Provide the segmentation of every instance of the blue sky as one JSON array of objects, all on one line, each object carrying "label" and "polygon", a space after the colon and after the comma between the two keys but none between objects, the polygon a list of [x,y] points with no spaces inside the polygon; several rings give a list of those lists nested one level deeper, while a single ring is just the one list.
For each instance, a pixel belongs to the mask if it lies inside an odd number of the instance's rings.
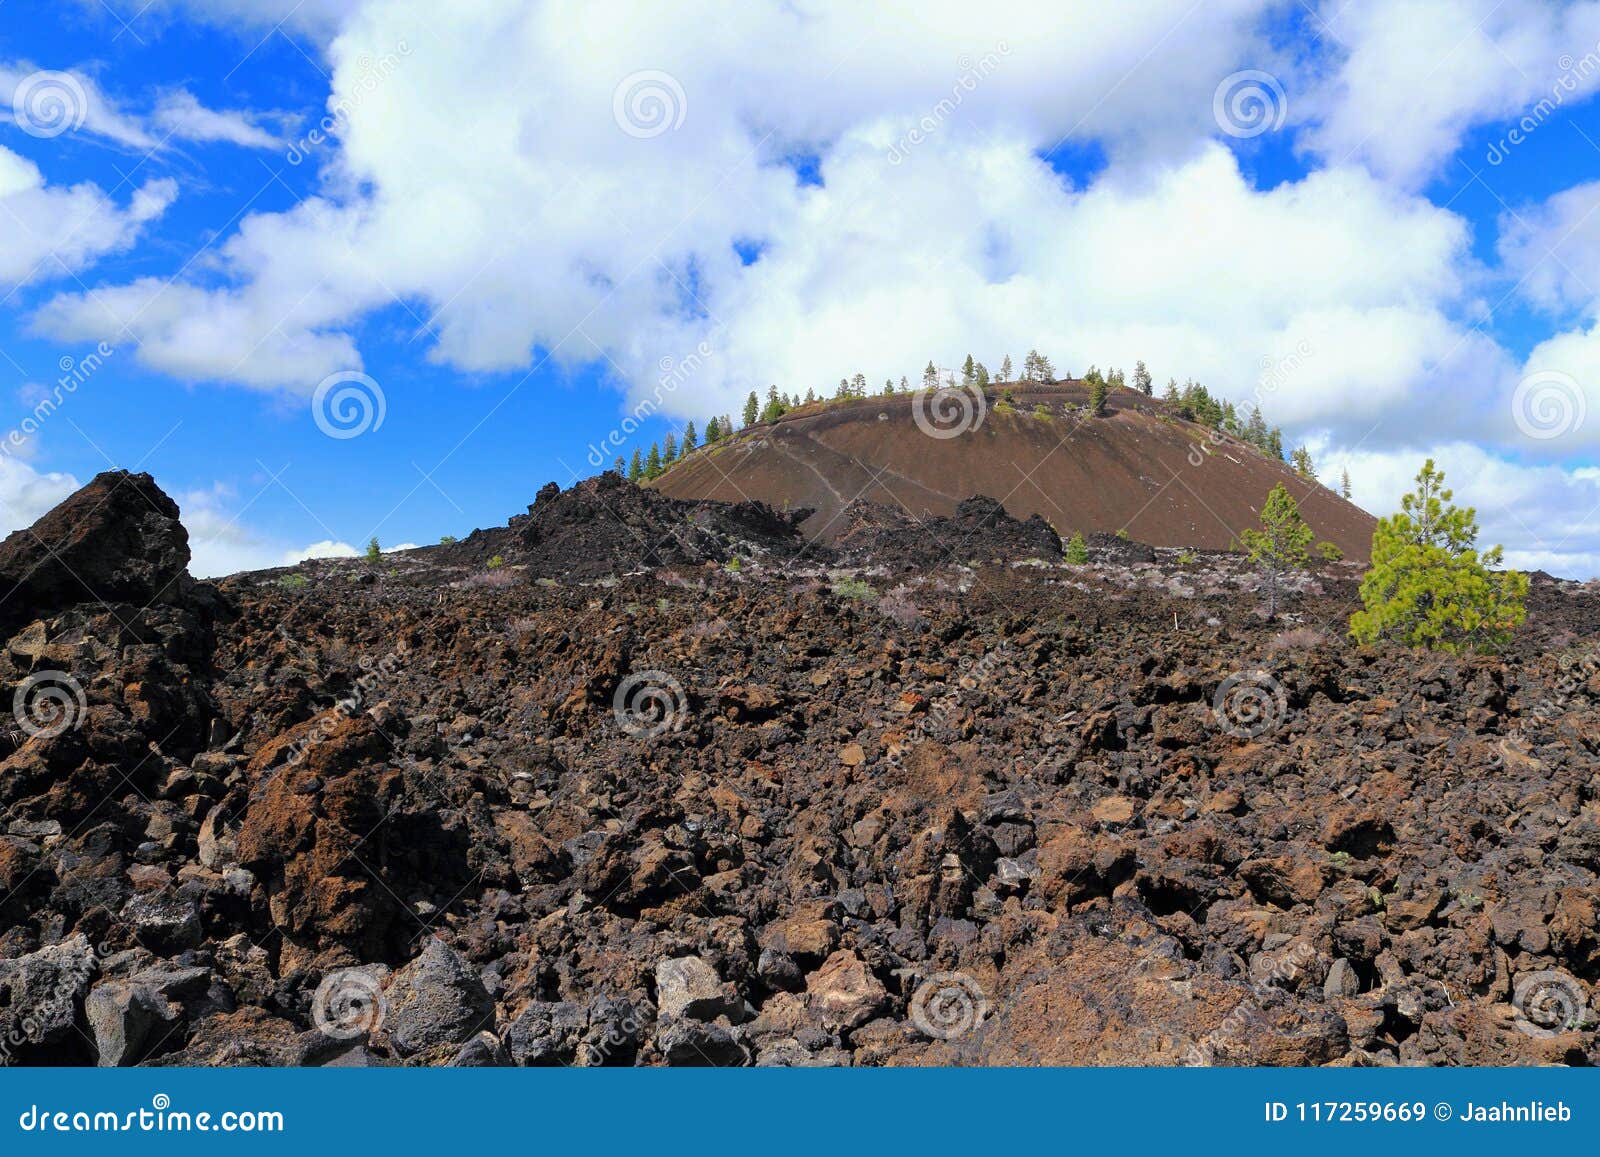
[{"label": "blue sky", "polygon": [[[1066,371],[1147,359],[1158,379],[1191,377],[1244,401],[1271,379],[1262,407],[1374,510],[1386,510],[1425,454],[1436,454],[1515,561],[1585,578],[1599,570],[1595,305],[1600,239],[1590,183],[1600,177],[1600,5],[1435,1],[1321,6],[1244,0],[1107,15],[1094,6],[1020,5],[1003,17],[934,3],[877,22],[863,5],[748,5],[737,17],[488,0],[450,15],[406,0],[7,2],[0,6],[0,159],[25,175],[0,184],[0,352],[0,425],[22,424],[60,371],[104,340],[115,350],[0,467],[0,513],[9,531],[110,463],[148,470],[185,506],[201,571],[278,563],[315,543],[426,542],[506,520],[546,481],[590,474],[589,449],[655,390],[666,360],[695,368],[628,445],[738,407],[748,388],[823,389],[861,369],[876,383],[972,353],[993,365],[1037,346]],[[383,397],[383,424],[350,438],[328,437],[312,412],[317,382],[339,372],[366,374]],[[1268,128],[1229,122],[1223,87],[1239,73],[1261,74]],[[20,97],[44,80],[66,95],[71,126],[41,129]],[[1568,413],[1531,437],[1517,420],[1531,379]],[[342,109],[321,145],[306,140],[331,107]]]}]

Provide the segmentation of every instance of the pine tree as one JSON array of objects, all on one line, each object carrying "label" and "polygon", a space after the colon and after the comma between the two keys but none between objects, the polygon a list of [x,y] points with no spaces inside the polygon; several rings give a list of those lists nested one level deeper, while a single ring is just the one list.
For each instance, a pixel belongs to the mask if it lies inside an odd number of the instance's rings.
[{"label": "pine tree", "polygon": [[1352,494],[1351,481],[1348,469],[1344,468],[1341,473],[1340,492],[1342,497],[1347,500],[1351,499]]},{"label": "pine tree", "polygon": [[1112,369],[1108,371],[1106,379],[1108,387],[1115,389],[1122,389],[1126,388],[1126,382],[1124,374],[1121,369]]},{"label": "pine tree", "polygon": [[922,382],[924,390],[930,390],[937,389],[939,385],[938,378],[938,372],[931,359],[923,372]]},{"label": "pine tree", "polygon": [[661,459],[664,465],[669,465],[677,459],[677,442],[674,433],[668,432],[663,439]]},{"label": "pine tree", "polygon": [[638,483],[644,475],[644,469],[641,450],[636,446],[632,456],[627,475],[629,480]]},{"label": "pine tree", "polygon": [[775,385],[769,388],[767,402],[760,415],[761,422],[774,422],[781,418],[786,411],[786,407]]},{"label": "pine tree", "polygon": [[816,400],[814,390],[808,387],[804,400],[805,404],[813,404]]},{"label": "pine tree", "polygon": [[849,397],[849,384],[848,379],[842,377],[840,380],[834,396],[837,399],[844,399]]},{"label": "pine tree", "polygon": [[705,443],[708,447],[720,440],[722,433],[720,418],[714,415],[707,424],[705,435]]},{"label": "pine tree", "polygon": [[366,561],[370,564],[376,564],[381,561],[382,552],[378,537],[375,535],[369,539],[365,553]]},{"label": "pine tree", "polygon": [[899,392],[903,394],[905,393],[909,393],[910,390],[908,378],[903,374],[899,384]]},{"label": "pine tree", "polygon": [[626,464],[625,458],[619,455],[614,461],[612,470],[620,476],[625,474]]},{"label": "pine tree", "polygon": [[1270,450],[1270,434],[1259,405],[1253,407],[1251,414],[1247,422],[1243,436],[1245,440],[1261,451],[1266,452]]},{"label": "pine tree", "polygon": [[1180,396],[1176,380],[1175,378],[1170,378],[1164,390],[1163,399],[1166,402],[1176,404],[1180,402]]},{"label": "pine tree", "polygon": [[987,387],[990,383],[990,376],[989,372],[984,364],[978,362],[975,373],[976,379],[976,384],[980,389]]},{"label": "pine tree", "polygon": [[652,442],[646,461],[644,476],[648,480],[652,480],[658,477],[662,472],[661,450],[658,444]]},{"label": "pine tree", "polygon": [[1313,460],[1309,450],[1302,445],[1294,448],[1290,456],[1290,463],[1293,469],[1303,478],[1308,481],[1315,481],[1317,477]]},{"label": "pine tree", "polygon": [[1310,563],[1308,550],[1314,535],[1300,514],[1297,504],[1285,486],[1279,483],[1269,494],[1263,506],[1261,529],[1246,529],[1240,536],[1251,562],[1259,568],[1267,596],[1266,615],[1269,620],[1276,617],[1279,588],[1284,578],[1294,571],[1303,569]]},{"label": "pine tree", "polygon": [[976,384],[976,369],[974,360],[970,352],[966,357],[962,367],[962,384],[965,386],[971,386]]},{"label": "pine tree", "polygon": [[998,372],[997,381],[1003,383],[1010,381],[1013,371],[1012,363],[1008,353],[1004,356]]},{"label": "pine tree", "polygon": [[1109,391],[1109,384],[1095,372],[1092,380],[1086,375],[1086,380],[1090,381],[1090,393],[1089,406],[1091,414],[1095,416],[1103,416],[1106,412],[1106,404]]},{"label": "pine tree", "polygon": [[687,457],[697,446],[697,434],[695,425],[691,420],[686,427],[679,456],[681,458]]},{"label": "pine tree", "polygon": [[882,396],[887,397],[893,396],[895,392],[894,385],[892,379],[886,379],[882,393]]},{"label": "pine tree", "polygon": [[858,372],[852,380],[852,392],[855,397],[864,399],[867,395],[868,382],[863,373]]},{"label": "pine tree", "polygon": [[1153,395],[1153,379],[1144,362],[1140,359],[1136,364],[1133,376],[1134,387],[1148,397]]},{"label": "pine tree", "polygon": [[757,393],[752,389],[746,400],[743,411],[743,426],[753,425],[758,419],[760,404]]},{"label": "pine tree", "polygon": [[1063,557],[1065,562],[1072,565],[1083,565],[1089,563],[1089,556],[1085,539],[1082,533],[1078,531],[1073,534],[1064,546]]},{"label": "pine tree", "polygon": [[1452,505],[1453,491],[1444,487],[1444,475],[1430,458],[1416,477],[1417,489],[1402,498],[1402,511],[1380,521],[1374,533],[1371,566],[1359,587],[1364,609],[1351,617],[1350,634],[1363,645],[1391,638],[1406,645],[1456,653],[1464,650],[1491,651],[1503,645],[1526,616],[1527,575],[1499,570],[1503,551],[1498,545],[1480,554],[1476,549],[1478,529],[1475,510]]},{"label": "pine tree", "polygon": [[1052,383],[1056,377],[1056,373],[1049,358],[1043,355],[1038,355],[1036,364],[1038,376],[1035,380],[1042,383]]},{"label": "pine tree", "polygon": [[1276,459],[1282,460],[1284,455],[1283,446],[1283,438],[1281,428],[1273,427],[1268,436],[1268,443],[1266,448],[1269,454]]}]

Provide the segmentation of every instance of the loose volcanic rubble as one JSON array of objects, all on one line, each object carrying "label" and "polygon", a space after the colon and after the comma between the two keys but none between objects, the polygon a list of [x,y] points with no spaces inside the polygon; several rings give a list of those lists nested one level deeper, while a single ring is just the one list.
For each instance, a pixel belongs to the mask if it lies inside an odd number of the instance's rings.
[{"label": "loose volcanic rubble", "polygon": [[983,539],[929,560],[895,513],[854,510],[858,533],[827,555],[797,539],[789,515],[668,500],[606,477],[541,494],[526,518],[451,546],[194,583],[176,509],[147,476],[111,473],[0,547],[6,584],[0,690],[16,708],[0,774],[0,1045],[8,1063],[241,1065],[1584,1064],[1600,1059],[1592,1014],[1600,971],[1600,804],[1597,800],[1600,588],[1535,577],[1529,622],[1503,657],[1458,657],[1354,648],[1342,635],[1359,572],[1336,562],[1297,582],[1284,620],[1263,622],[1244,560],[1092,539],[1089,565],[1064,564],[1054,534],[977,500],[928,535]]}]

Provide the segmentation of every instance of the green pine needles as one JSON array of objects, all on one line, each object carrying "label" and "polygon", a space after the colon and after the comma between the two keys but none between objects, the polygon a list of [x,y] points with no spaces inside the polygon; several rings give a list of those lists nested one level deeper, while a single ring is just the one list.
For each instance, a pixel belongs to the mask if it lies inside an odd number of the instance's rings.
[{"label": "green pine needles", "polygon": [[1402,499],[1402,511],[1380,521],[1374,534],[1371,565],[1359,589],[1364,608],[1352,616],[1349,633],[1364,645],[1386,639],[1451,653],[1493,650],[1503,645],[1526,617],[1527,575],[1495,570],[1503,558],[1500,546],[1480,553],[1475,548],[1478,531],[1474,509],[1452,506],[1452,491],[1444,487],[1444,476],[1430,458],[1416,477],[1417,489]]}]

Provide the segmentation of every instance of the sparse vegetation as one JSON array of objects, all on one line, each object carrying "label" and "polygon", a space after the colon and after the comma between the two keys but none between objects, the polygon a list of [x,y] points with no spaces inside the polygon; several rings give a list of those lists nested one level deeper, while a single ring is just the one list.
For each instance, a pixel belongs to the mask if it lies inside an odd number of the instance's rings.
[{"label": "sparse vegetation", "polygon": [[1315,549],[1318,556],[1324,561],[1333,562],[1343,561],[1345,555],[1341,548],[1329,541],[1322,541],[1317,543]]},{"label": "sparse vegetation", "polygon": [[877,598],[877,593],[873,587],[863,580],[853,577],[839,576],[834,579],[831,590],[838,597],[855,600],[872,600]]},{"label": "sparse vegetation", "polygon": [[1072,565],[1085,565],[1090,561],[1087,546],[1083,535],[1080,531],[1073,534],[1063,548],[1063,557],[1065,562]]},{"label": "sparse vegetation", "polygon": [[487,560],[486,567],[490,570],[495,570],[504,566],[505,562],[503,556],[496,554]]},{"label": "sparse vegetation", "polygon": [[1496,570],[1503,558],[1499,545],[1480,554],[1475,547],[1478,531],[1474,509],[1452,505],[1453,492],[1444,486],[1444,475],[1429,458],[1416,477],[1417,489],[1403,497],[1401,511],[1380,521],[1373,537],[1372,563],[1359,588],[1364,608],[1351,618],[1350,634],[1363,645],[1389,638],[1407,645],[1454,653],[1466,650],[1487,651],[1501,647],[1526,616],[1527,575]]},{"label": "sparse vegetation", "polygon": [[278,584],[281,588],[293,592],[305,589],[309,584],[309,579],[304,573],[294,572],[282,576],[279,580]]}]

